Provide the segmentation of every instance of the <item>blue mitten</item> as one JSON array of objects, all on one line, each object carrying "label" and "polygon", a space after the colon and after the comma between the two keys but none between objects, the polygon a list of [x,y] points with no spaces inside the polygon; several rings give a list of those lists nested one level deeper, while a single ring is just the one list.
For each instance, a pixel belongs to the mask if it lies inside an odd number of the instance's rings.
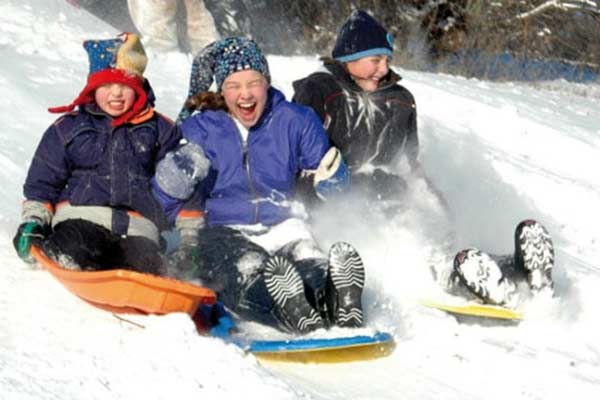
[{"label": "blue mitten", "polygon": [[227,315],[222,317],[218,319],[218,324],[211,328],[210,332],[211,336],[223,338],[229,337],[234,329],[235,329],[235,325],[232,319]]},{"label": "blue mitten", "polygon": [[211,335],[216,337],[225,338],[230,336],[234,332],[236,328],[234,323],[230,315],[227,311],[224,306],[221,302],[216,302],[213,306],[212,310],[212,314],[213,326],[210,331]]},{"label": "blue mitten", "polygon": [[323,157],[319,164],[314,176],[314,185],[317,196],[323,200],[327,200],[335,194],[344,192],[348,190],[350,186],[350,173],[346,164],[344,161],[340,152],[337,148],[332,147]]}]

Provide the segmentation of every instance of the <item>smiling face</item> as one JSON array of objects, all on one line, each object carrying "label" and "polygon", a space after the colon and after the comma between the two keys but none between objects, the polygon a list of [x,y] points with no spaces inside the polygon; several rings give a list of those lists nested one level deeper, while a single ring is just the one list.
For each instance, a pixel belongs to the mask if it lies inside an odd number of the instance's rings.
[{"label": "smiling face", "polygon": [[253,70],[244,70],[232,74],[227,77],[223,83],[221,90],[230,114],[241,123],[244,127],[249,128],[255,125],[262,115],[267,101],[269,84],[266,78],[260,72]]},{"label": "smiling face", "polygon": [[130,110],[136,99],[136,94],[134,89],[126,85],[118,83],[110,83],[98,87],[95,91],[95,101],[102,110],[113,117],[118,117]]},{"label": "smiling face", "polygon": [[379,87],[379,81],[389,72],[389,64],[390,58],[385,55],[376,55],[361,58],[357,60],[346,63],[347,70],[359,87],[368,92],[373,92]]}]

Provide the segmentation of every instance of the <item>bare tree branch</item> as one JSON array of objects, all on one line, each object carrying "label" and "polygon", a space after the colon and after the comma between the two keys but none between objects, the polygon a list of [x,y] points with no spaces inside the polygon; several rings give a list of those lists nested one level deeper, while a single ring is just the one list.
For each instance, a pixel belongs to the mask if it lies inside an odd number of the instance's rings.
[{"label": "bare tree branch", "polygon": [[549,0],[533,9],[527,12],[519,14],[515,17],[518,19],[525,19],[540,13],[551,7],[558,7],[558,2],[559,4],[560,0]]},{"label": "bare tree branch", "polygon": [[540,13],[544,11],[549,8],[556,8],[561,9],[567,11],[570,9],[576,9],[585,10],[600,15],[600,6],[597,0],[549,0],[544,3],[527,12],[522,13],[516,16],[517,19],[525,19],[531,17]]}]

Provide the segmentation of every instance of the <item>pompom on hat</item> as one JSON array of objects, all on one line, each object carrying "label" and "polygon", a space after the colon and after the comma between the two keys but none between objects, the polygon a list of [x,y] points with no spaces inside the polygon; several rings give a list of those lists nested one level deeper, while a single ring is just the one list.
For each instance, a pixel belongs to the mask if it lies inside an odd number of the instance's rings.
[{"label": "pompom on hat", "polygon": [[[201,92],[208,91],[214,81],[219,92],[227,77],[233,73],[245,70],[254,70],[260,73],[270,82],[270,74],[267,60],[256,42],[251,39],[240,37],[228,37],[212,43],[205,47],[193,60],[190,78],[190,83],[188,95],[188,99]],[[184,106],[179,115],[178,122],[181,122],[186,119],[191,115],[190,111]]]},{"label": "pompom on hat", "polygon": [[341,28],[338,35],[332,54],[333,59],[342,62],[350,62],[367,56],[382,55],[392,56],[393,52],[393,38],[374,18],[364,11],[355,10]]},{"label": "pompom on hat", "polygon": [[129,121],[145,109],[148,98],[144,85],[145,79],[143,75],[147,62],[147,58],[139,36],[131,33],[123,33],[116,38],[104,40],[87,40],[82,44],[88,54],[90,68],[86,85],[75,100],[70,105],[49,108],[48,111],[52,113],[63,113],[72,111],[75,107],[89,103],[94,101],[94,91],[102,85],[110,83],[120,83],[131,87],[136,92],[136,100],[130,110],[112,121],[112,126],[118,126]]}]

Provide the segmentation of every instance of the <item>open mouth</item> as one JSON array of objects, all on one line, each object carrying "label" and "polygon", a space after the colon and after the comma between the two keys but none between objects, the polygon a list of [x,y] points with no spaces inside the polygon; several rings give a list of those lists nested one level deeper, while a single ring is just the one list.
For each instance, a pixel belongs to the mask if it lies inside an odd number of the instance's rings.
[{"label": "open mouth", "polygon": [[256,109],[256,102],[252,102],[254,103],[250,103],[238,104],[238,107],[240,115],[243,119],[248,120],[252,119],[255,113]]},{"label": "open mouth", "polygon": [[111,109],[118,110],[122,110],[124,107],[125,102],[121,100],[112,100],[114,101],[109,101],[108,104]]}]

